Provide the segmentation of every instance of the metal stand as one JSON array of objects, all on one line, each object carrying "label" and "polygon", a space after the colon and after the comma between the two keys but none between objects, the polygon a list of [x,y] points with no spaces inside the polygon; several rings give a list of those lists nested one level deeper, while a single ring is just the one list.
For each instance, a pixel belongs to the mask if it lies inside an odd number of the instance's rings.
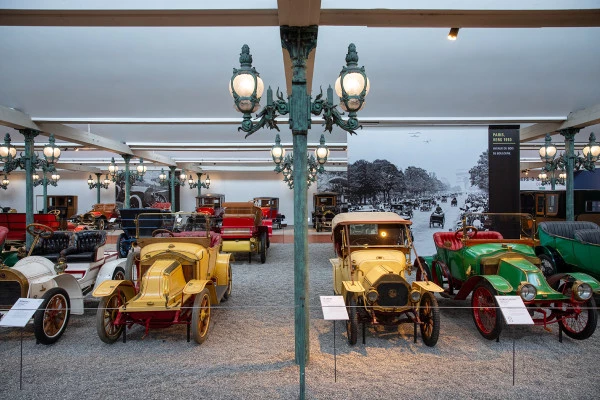
[{"label": "metal stand", "polygon": [[417,341],[417,324],[418,323],[414,322],[414,342],[416,345]]},{"label": "metal stand", "polygon": [[558,324],[559,328],[559,343],[562,343],[563,341],[563,330],[560,324]]},{"label": "metal stand", "polygon": [[187,341],[189,344],[190,340],[190,336],[191,338],[190,333],[191,329],[190,328],[190,323],[188,323],[187,325],[186,323],[187,331]]},{"label": "metal stand", "polygon": [[127,327],[126,324],[123,330],[123,343],[126,343],[126,335]]},{"label": "metal stand", "polygon": [[23,329],[21,329],[20,342],[20,377],[19,390],[22,390],[22,382],[23,362]]},{"label": "metal stand", "polygon": [[515,340],[513,337],[513,371],[512,369],[513,375],[513,379],[512,384],[514,387],[515,383]]},{"label": "metal stand", "polygon": [[362,323],[362,343],[365,344],[366,344],[366,338],[365,340],[366,330],[366,324],[364,323]]},{"label": "metal stand", "polygon": [[334,382],[337,382],[337,369],[336,350],[336,327],[335,320],[333,320],[333,335],[334,355]]}]

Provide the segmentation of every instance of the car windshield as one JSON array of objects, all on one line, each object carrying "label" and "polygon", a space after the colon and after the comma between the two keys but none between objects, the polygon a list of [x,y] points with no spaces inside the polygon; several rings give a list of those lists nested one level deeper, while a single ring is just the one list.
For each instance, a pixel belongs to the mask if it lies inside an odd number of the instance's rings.
[{"label": "car windshield", "polygon": [[405,225],[397,224],[387,224],[365,223],[363,224],[353,224],[349,225],[349,244],[362,246],[366,245],[379,246],[406,246]]},{"label": "car windshield", "polygon": [[317,199],[317,205],[320,206],[333,206],[334,204],[334,197],[320,197],[318,198]]},{"label": "car windshield", "polygon": [[[462,219],[462,224],[464,228],[473,227],[479,232],[497,232],[501,234],[503,239],[519,240],[520,239],[533,239],[534,235],[534,225],[532,216],[528,214],[510,213],[466,213]],[[476,239],[480,238],[489,239],[485,234],[474,236],[469,233],[469,237]]]}]

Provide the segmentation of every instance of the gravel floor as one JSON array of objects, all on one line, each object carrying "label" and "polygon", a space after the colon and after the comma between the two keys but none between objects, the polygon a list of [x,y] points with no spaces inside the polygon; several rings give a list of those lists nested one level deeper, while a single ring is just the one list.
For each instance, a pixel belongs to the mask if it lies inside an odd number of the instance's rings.
[{"label": "gravel floor", "polygon": [[[233,266],[234,291],[230,300],[214,311],[209,337],[204,344],[186,343],[184,326],[152,331],[145,339],[141,326],[129,330],[127,343],[103,344],[96,335],[95,320],[97,301],[91,297],[85,304],[89,307],[84,316],[72,316],[67,329],[60,341],[50,346],[36,345],[32,327],[28,326],[23,335],[23,390],[19,390],[20,329],[0,329],[0,397],[4,399],[140,399],[189,398],[234,399],[295,399],[299,392],[299,370],[294,361],[293,272],[293,244],[272,244],[267,263],[236,261]],[[306,372],[306,397],[318,399],[392,399],[405,397],[427,399],[598,398],[600,380],[596,371],[600,347],[599,332],[583,342],[565,338],[562,344],[558,342],[557,327],[550,333],[539,327],[513,327],[504,330],[500,343],[484,340],[475,328],[466,302],[438,299],[442,308],[440,340],[435,348],[428,348],[419,340],[413,344],[412,325],[401,326],[397,332],[367,330],[366,345],[347,346],[342,321],[336,327],[337,382],[334,382],[334,338],[332,321],[323,321],[318,296],[332,294],[331,268],[328,260],[333,254],[331,243],[310,245],[310,360]],[[515,383],[513,387],[513,344],[515,348]]]}]

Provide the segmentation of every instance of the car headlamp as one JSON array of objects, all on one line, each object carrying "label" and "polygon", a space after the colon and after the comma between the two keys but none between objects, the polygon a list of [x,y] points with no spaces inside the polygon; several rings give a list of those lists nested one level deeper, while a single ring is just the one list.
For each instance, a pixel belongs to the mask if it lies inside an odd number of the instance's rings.
[{"label": "car headlamp", "polygon": [[379,296],[377,291],[373,289],[371,289],[367,294],[366,296],[369,303],[375,303],[377,300]]},{"label": "car headlamp", "polygon": [[573,285],[572,291],[576,299],[580,301],[585,301],[589,299],[592,295],[593,293],[591,286],[587,283],[579,281],[576,281]]},{"label": "car headlamp", "polygon": [[418,303],[421,297],[421,293],[417,290],[412,290],[410,293],[410,298],[413,303]]},{"label": "car headlamp", "polygon": [[532,284],[528,283],[524,283],[522,284],[521,284],[517,292],[524,301],[530,301],[534,300],[537,294],[537,290],[536,289]]}]

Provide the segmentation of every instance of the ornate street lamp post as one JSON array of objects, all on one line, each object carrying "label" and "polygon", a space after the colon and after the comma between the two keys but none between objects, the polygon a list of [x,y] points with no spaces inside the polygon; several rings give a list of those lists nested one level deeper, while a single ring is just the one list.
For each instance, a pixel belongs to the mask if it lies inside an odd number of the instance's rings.
[{"label": "ornate street lamp post", "polygon": [[186,184],[187,175],[183,169],[178,176],[175,172],[177,167],[175,166],[170,166],[170,180],[169,178],[170,186],[171,210],[173,212],[178,211],[175,208],[175,186],[182,186]]},{"label": "ornate street lamp post", "polygon": [[[304,398],[305,365],[309,357],[308,329],[309,325],[308,294],[308,251],[307,240],[308,232],[307,221],[308,217],[307,202],[308,160],[305,156],[307,149],[307,134],[311,123],[310,114],[318,115],[323,114],[325,121],[325,130],[331,132],[334,124],[352,134],[360,127],[356,114],[362,107],[369,88],[369,83],[363,68],[358,67],[358,57],[354,43],[349,45],[346,60],[347,64],[342,70],[335,86],[339,96],[342,108],[348,112],[348,121],[343,120],[333,101],[333,90],[328,87],[326,100],[320,93],[311,103],[311,96],[307,94],[306,79],[306,62],[311,51],[316,47],[318,26],[300,27],[280,26],[281,45],[290,54],[292,69],[292,92],[286,101],[278,91],[277,100],[273,102],[272,89],[267,89],[267,105],[255,116],[261,120],[252,122],[251,113],[258,111],[260,99],[264,85],[253,65],[248,45],[243,45],[240,57],[240,68],[235,70],[228,85],[237,110],[243,113],[243,120],[239,130],[246,132],[246,137],[265,126],[279,130],[275,120],[278,115],[290,114],[289,125],[293,135],[293,151],[297,156],[293,158],[294,218],[294,280],[295,316],[295,358],[300,367],[300,397]],[[284,154],[277,154],[278,158]]]},{"label": "ornate street lamp post", "polygon": [[111,158],[111,162],[108,167],[108,174],[113,182],[123,179],[125,186],[123,209],[130,209],[130,196],[131,186],[136,180],[141,182],[143,181],[143,177],[147,170],[147,167],[143,164],[143,160],[141,157],[138,166],[137,164],[135,172],[132,176],[130,169],[130,163],[132,156],[127,154],[121,155],[125,162],[125,168],[124,172],[119,171],[119,167],[115,162],[114,157]]},{"label": "ornate street lamp post", "polygon": [[34,172],[32,176],[33,184],[34,187],[42,185],[43,189],[43,213],[48,213],[47,204],[47,188],[48,184],[56,187],[61,176],[55,172],[57,171],[52,172],[51,179],[48,179],[47,174],[49,172],[49,168],[45,165],[42,165],[42,178],[40,178],[38,174]]},{"label": "ornate street lamp post", "polygon": [[95,183],[90,174],[87,181],[89,189],[91,190],[95,188],[97,189],[97,204],[101,203],[100,202],[100,194],[101,188],[108,189],[110,181],[107,174],[103,182],[101,180],[101,173],[95,173],[96,177]]},{"label": "ornate street lamp post", "polygon": [[[4,143],[0,148],[0,162],[4,162],[4,172],[7,174],[18,168],[24,169],[26,178],[26,224],[28,225],[34,222],[33,211],[33,182],[32,175],[35,168],[43,167],[45,166],[48,172],[55,171],[54,164],[59,158],[61,151],[55,144],[55,140],[52,134],[49,137],[49,144],[43,148],[44,159],[40,159],[34,152],[34,138],[41,132],[31,129],[24,129],[19,131],[25,137],[25,154],[20,157],[16,158],[16,149],[10,144],[11,140],[10,135],[6,134]],[[29,249],[34,239],[28,233],[26,239],[26,245]]]},{"label": "ornate street lamp post", "polygon": [[204,182],[201,181],[202,172],[196,172],[197,178],[196,182],[191,176],[189,177],[188,182],[190,189],[198,188],[197,189],[197,197],[201,196],[201,189],[203,188],[208,189],[210,186],[211,181],[209,176],[210,175],[206,174],[206,178]]}]

